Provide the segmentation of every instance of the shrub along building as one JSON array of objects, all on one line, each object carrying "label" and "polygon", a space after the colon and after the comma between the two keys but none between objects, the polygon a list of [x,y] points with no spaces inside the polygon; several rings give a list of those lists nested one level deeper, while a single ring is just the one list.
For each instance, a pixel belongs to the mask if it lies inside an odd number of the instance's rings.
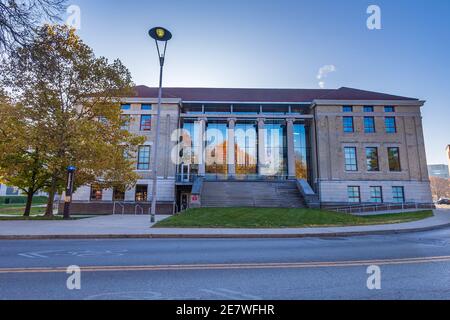
[{"label": "shrub along building", "polygon": [[[421,116],[422,100],[348,88],[331,89],[241,89],[195,88],[165,88],[161,113],[160,140],[157,163],[158,187],[158,213],[170,213],[192,206],[254,206],[259,207],[342,206],[365,203],[402,203],[406,202],[427,203],[432,202],[428,175]],[[73,211],[111,213],[115,206],[115,212],[138,213],[147,212],[151,195],[153,145],[155,134],[158,90],[138,85],[135,96],[125,99],[122,108],[127,130],[145,136],[147,140],[136,156],[136,169],[140,176],[136,186],[129,190],[102,190],[94,185],[79,188],[74,195]]]}]

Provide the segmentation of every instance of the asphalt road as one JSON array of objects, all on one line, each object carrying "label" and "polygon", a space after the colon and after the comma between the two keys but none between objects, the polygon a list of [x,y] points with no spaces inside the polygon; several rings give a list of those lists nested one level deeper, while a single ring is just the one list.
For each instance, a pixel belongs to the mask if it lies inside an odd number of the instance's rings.
[{"label": "asphalt road", "polygon": [[[293,299],[450,299],[450,229],[411,234],[320,239],[214,240],[104,240],[0,241],[0,299],[210,299],[214,300]],[[81,290],[68,290],[66,284],[67,279],[66,268],[72,265],[81,267]],[[367,289],[367,269],[369,265],[378,265],[381,271],[381,290],[371,290]]]}]

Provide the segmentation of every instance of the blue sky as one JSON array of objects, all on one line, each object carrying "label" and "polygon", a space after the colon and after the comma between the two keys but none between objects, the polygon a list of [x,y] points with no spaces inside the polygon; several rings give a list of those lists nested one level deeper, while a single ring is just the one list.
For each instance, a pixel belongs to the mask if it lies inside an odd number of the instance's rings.
[{"label": "blue sky", "polygon": [[[450,0],[371,0],[307,0],[134,0],[122,1],[100,0],[77,0],[71,3],[81,8],[81,25],[80,36],[100,55],[113,59],[119,57],[131,71],[135,83],[156,86],[158,79],[158,62],[154,46],[146,33],[151,26],[163,25],[173,32],[174,38],[169,44],[164,85],[171,86],[293,88],[319,88],[317,76],[320,67],[333,64],[337,69],[325,78],[325,88],[338,88],[344,86],[414,97],[427,100],[423,113],[423,117],[428,160],[429,164],[446,163],[445,148],[450,142],[450,84],[449,78],[450,36]],[[368,5],[377,4],[381,9],[382,30],[369,30],[366,25]]]}]

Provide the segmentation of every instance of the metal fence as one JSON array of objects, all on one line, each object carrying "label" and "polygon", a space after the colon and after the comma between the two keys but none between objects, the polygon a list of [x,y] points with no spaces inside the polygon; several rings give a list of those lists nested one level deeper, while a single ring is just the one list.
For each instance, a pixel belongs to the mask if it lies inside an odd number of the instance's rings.
[{"label": "metal fence", "polygon": [[349,214],[370,212],[389,211],[395,210],[422,209],[435,209],[435,204],[431,203],[425,203],[407,202],[409,203],[375,204],[368,204],[349,206],[343,206],[331,208],[327,208],[328,210],[333,211],[340,213],[344,213]]}]

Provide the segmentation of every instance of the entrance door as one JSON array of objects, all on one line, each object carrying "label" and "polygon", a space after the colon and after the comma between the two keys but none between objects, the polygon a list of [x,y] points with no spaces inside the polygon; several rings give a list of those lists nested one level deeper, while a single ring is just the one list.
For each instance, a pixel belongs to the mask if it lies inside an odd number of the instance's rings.
[{"label": "entrance door", "polygon": [[180,200],[180,206],[181,211],[183,211],[189,209],[189,200],[190,194],[186,193],[181,193]]},{"label": "entrance door", "polygon": [[182,164],[181,167],[181,182],[189,182],[190,180],[190,165],[184,164]]}]

